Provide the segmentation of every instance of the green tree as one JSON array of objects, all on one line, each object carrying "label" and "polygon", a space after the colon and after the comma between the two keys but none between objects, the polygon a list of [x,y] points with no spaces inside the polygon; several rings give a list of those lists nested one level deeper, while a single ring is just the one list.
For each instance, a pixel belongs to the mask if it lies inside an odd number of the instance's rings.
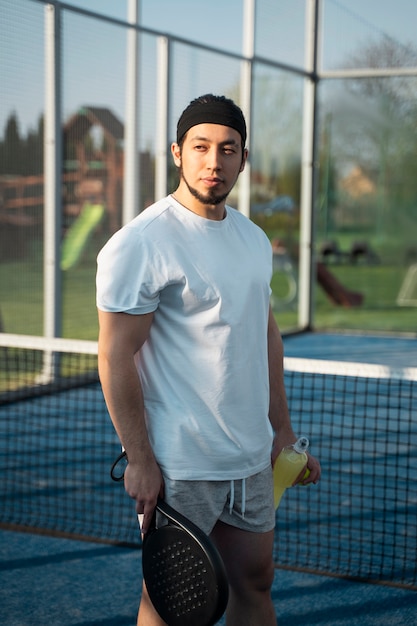
[{"label": "green tree", "polygon": [[2,174],[13,174],[18,175],[22,173],[22,165],[23,147],[20,135],[17,115],[14,111],[6,122],[3,146],[3,156],[2,163],[3,169]]},{"label": "green tree", "polygon": [[24,175],[38,175],[43,173],[44,136],[44,127],[43,116],[39,118],[38,126],[36,130],[30,130],[24,143],[24,156],[22,165],[24,170]]},{"label": "green tree", "polygon": [[[357,199],[342,196],[340,191],[335,203],[340,215],[350,213],[356,224],[367,222],[369,233],[381,240],[394,237],[399,241],[406,240],[415,224],[417,201],[417,181],[414,164],[417,158],[417,79],[413,76],[398,76],[375,76],[346,79],[333,85],[324,84],[323,91],[326,95],[323,99],[325,115],[331,112],[332,120],[331,128],[332,144],[330,166],[345,174],[354,164],[375,187],[374,193]],[[406,46],[384,35],[380,40],[368,42],[348,58],[342,66],[352,69],[375,69],[415,67],[417,63],[417,48],[411,44]],[[324,193],[323,184],[325,177],[322,171],[321,193]]]}]

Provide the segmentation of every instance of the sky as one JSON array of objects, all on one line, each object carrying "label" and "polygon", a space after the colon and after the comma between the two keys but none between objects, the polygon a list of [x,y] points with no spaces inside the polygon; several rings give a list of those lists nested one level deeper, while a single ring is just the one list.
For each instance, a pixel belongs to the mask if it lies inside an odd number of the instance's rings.
[{"label": "sky", "polygon": [[[23,131],[35,126],[44,106],[43,64],[44,50],[42,15],[40,3],[32,0],[0,0],[0,83],[3,87],[0,102],[0,134],[3,134],[5,121],[12,110],[16,110]],[[125,65],[125,43],[123,31],[105,24],[101,28],[109,28],[109,41],[114,42],[104,48],[95,28],[87,28],[88,21],[82,20],[74,13],[66,12],[67,20],[64,26],[64,38],[80,26],[80,32],[75,45],[68,46],[63,60],[65,73],[64,110],[65,116],[80,105],[111,101],[116,113],[122,117],[124,113],[124,88],[119,68]],[[415,40],[415,25],[417,21],[417,2],[406,0],[324,0],[323,5],[324,44],[320,58],[326,70],[340,66],[355,48],[382,36],[389,36],[405,45]],[[140,22],[142,26],[236,53],[241,53],[243,23],[242,0],[140,0]],[[304,64],[304,14],[305,0],[257,0],[257,27],[256,54],[300,67]],[[178,53],[175,60],[178,66],[183,67],[182,80],[186,74],[188,80],[183,82],[184,98],[202,85],[213,85],[213,91],[220,92],[223,86],[233,81],[233,63],[222,62],[217,65],[215,57],[211,67],[199,62],[198,55],[193,59]],[[65,0],[67,4],[126,21],[129,0]],[[154,87],[155,77],[151,74],[146,82]],[[88,66],[88,83],[81,76]],[[147,72],[154,73],[150,62]],[[178,108],[182,103],[178,95]]]},{"label": "sky", "polygon": [[[204,0],[138,0],[141,24],[146,27],[239,52],[242,48],[242,6],[245,0],[212,0],[208,3]],[[323,0],[322,5],[329,55],[336,54],[359,37],[374,36],[383,33],[405,43],[416,41],[415,28],[417,13],[417,3],[412,0]],[[296,33],[303,30],[305,0],[257,0],[257,19],[262,35],[257,42],[258,54],[264,56],[262,50],[268,49],[263,40],[273,40],[274,32],[279,34],[279,42],[276,48],[282,57],[287,47],[290,59],[299,58],[299,40]],[[66,0],[68,4],[109,15],[122,20],[126,19],[129,0]],[[279,29],[279,21],[285,22],[285,29]]]}]

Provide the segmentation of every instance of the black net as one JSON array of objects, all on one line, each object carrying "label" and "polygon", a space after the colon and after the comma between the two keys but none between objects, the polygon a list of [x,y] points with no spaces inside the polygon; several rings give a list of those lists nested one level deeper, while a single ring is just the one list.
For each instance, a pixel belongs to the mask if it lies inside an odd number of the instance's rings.
[{"label": "black net", "polygon": [[125,494],[123,488],[110,480],[110,466],[120,451],[118,439],[108,416],[98,379],[96,345],[92,343],[91,353],[80,352],[88,346],[88,342],[45,341],[44,349],[26,349],[19,347],[0,347],[1,394],[0,399],[0,451],[2,458],[3,479],[0,488],[1,522],[3,526],[16,527],[130,543],[138,542],[139,538],[133,503]]},{"label": "black net", "polygon": [[412,369],[396,370],[377,366],[295,359],[288,359],[285,380],[293,423],[296,430],[309,436],[312,445],[311,452],[320,459],[323,472],[322,479],[317,486],[297,487],[287,491],[278,509],[275,546],[275,561],[281,565],[294,565],[311,570],[377,581],[388,581],[416,586],[417,524],[417,501],[415,487],[415,472],[417,456],[417,426],[415,409],[417,396],[417,371]]},{"label": "black net", "polygon": [[[417,501],[415,483],[417,448],[417,377],[414,369],[390,370],[378,366],[286,359],[285,381],[295,431],[309,436],[312,453],[320,459],[323,470],[322,480],[317,486],[291,488],[285,493],[277,512],[274,555],[277,566],[417,587]],[[140,544],[140,538],[133,504],[121,485],[110,480],[110,467],[120,451],[120,446],[107,412],[97,376],[96,344],[77,341],[43,341],[39,339],[27,347],[0,347],[0,449],[3,478],[0,488],[0,519],[3,527],[38,530],[49,533],[88,537],[104,541]],[[7,336],[1,335],[3,345]]]}]

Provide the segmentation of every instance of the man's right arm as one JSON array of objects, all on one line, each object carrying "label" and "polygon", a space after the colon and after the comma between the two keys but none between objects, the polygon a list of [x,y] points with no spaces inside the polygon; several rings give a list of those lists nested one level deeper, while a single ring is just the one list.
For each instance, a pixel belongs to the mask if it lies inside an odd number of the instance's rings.
[{"label": "man's right arm", "polygon": [[107,407],[115,429],[126,452],[129,462],[125,474],[125,489],[136,502],[136,512],[144,515],[142,528],[143,532],[147,531],[156,503],[157,497],[163,493],[163,481],[160,469],[156,461],[149,441],[144,414],[144,405],[142,387],[135,363],[135,357],[148,337],[153,319],[153,313],[142,315],[132,315],[124,313],[111,313],[99,311],[99,326],[100,324],[98,359],[100,379]]}]

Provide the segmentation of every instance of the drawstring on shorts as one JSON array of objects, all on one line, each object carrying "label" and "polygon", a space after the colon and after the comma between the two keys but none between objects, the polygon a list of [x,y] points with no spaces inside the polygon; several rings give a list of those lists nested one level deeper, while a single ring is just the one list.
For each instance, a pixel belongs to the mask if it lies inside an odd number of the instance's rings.
[{"label": "drawstring on shorts", "polygon": [[[244,518],[246,506],[246,480],[244,477],[241,482],[241,517]],[[235,481],[231,479],[230,484],[230,493],[229,514],[231,515],[233,514],[233,510],[235,499]]]}]

